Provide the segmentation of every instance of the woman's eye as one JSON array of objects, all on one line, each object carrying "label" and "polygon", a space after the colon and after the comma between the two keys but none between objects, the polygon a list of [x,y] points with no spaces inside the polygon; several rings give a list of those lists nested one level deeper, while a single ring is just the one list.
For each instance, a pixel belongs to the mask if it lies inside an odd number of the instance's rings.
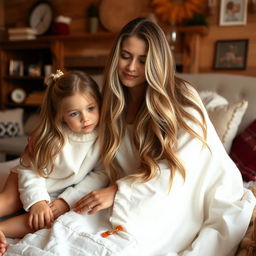
[{"label": "woman's eye", "polygon": [[145,64],[146,62],[146,60],[145,59],[141,59],[140,62],[141,64]]},{"label": "woman's eye", "polygon": [[131,57],[129,55],[125,54],[121,54],[121,58],[124,59],[129,59]]}]

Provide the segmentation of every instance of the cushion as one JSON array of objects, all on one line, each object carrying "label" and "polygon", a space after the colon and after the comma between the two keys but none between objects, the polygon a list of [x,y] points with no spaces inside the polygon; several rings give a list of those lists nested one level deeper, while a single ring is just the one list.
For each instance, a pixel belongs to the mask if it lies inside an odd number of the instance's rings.
[{"label": "cushion", "polygon": [[218,106],[228,105],[228,100],[223,97],[215,92],[211,91],[200,91],[199,94],[202,101],[207,110],[212,109]]},{"label": "cushion", "polygon": [[242,133],[235,137],[231,148],[230,155],[233,160],[236,164],[240,171],[243,177],[243,180],[247,182],[250,181],[256,181],[256,120],[248,126]]},{"label": "cushion", "polygon": [[0,138],[10,137],[21,136],[24,134],[23,127],[23,114],[24,110],[21,108],[15,108],[17,109],[12,109],[8,110],[0,111]]},{"label": "cushion", "polygon": [[215,92],[207,91],[200,91],[199,94],[211,120],[215,128],[217,133],[221,140],[227,152],[229,153],[231,148],[232,142],[237,133],[240,124],[248,105],[248,102],[244,100],[236,103],[230,103],[223,97]]},{"label": "cushion", "polygon": [[240,124],[248,105],[248,101],[243,100],[237,103],[233,103],[228,105],[222,106],[217,107],[208,111],[209,116],[215,128],[217,133],[221,140],[227,152],[230,152],[230,150],[233,140],[237,134],[238,128]]}]

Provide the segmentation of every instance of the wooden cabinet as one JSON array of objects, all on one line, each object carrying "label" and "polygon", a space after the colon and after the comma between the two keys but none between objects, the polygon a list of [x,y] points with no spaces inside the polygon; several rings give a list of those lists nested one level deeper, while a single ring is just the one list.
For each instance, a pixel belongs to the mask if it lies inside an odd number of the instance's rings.
[{"label": "wooden cabinet", "polygon": [[[6,42],[1,44],[1,78],[0,82],[1,88],[1,108],[5,108],[18,106],[38,106],[41,102],[43,92],[45,88],[43,83],[44,77],[44,67],[47,65],[56,66],[52,53],[51,42],[47,41],[20,41],[18,42]],[[18,88],[25,92],[26,96],[25,100],[18,104],[11,98],[12,92]]]},{"label": "wooden cabinet", "polygon": [[[19,106],[24,107],[36,107],[40,105],[42,101],[43,93],[45,89],[44,81],[45,71],[45,67],[50,65],[54,72],[58,69],[64,70],[79,69],[85,70],[89,73],[93,73],[102,72],[104,66],[115,35],[110,33],[106,33],[102,32],[97,34],[87,34],[71,36],[54,36],[42,37],[35,40],[19,41],[12,41],[2,42],[0,46],[0,58],[1,62],[0,69],[0,89],[1,96],[0,109]],[[14,102],[11,97],[13,91],[18,88],[25,92],[26,96],[25,100],[20,103]]]},{"label": "wooden cabinet", "polygon": [[[53,36],[41,37],[35,40],[19,41],[7,41],[0,44],[1,63],[0,68],[0,89],[1,97],[0,108],[6,108],[19,106],[26,107],[35,107],[40,105],[45,87],[44,82],[45,71],[45,66],[51,65],[54,72],[58,69],[64,70],[81,69],[89,73],[93,74],[102,72],[104,67],[116,34],[105,32],[101,32],[94,34],[88,34],[64,36]],[[179,52],[174,54],[178,60],[178,64],[182,66],[183,72],[195,73],[198,69],[198,64],[200,41],[200,37],[207,33],[206,27],[195,27],[183,28],[178,27],[177,32],[181,35],[181,39],[179,47]],[[10,97],[11,94],[17,87],[25,91],[26,97],[22,103],[16,104]]]}]

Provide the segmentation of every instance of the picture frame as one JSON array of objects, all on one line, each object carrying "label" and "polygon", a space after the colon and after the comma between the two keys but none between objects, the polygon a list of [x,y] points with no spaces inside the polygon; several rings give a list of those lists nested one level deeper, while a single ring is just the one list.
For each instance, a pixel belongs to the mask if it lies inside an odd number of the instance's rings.
[{"label": "picture frame", "polygon": [[38,64],[31,64],[29,65],[28,66],[28,75],[31,76],[36,77],[40,77],[41,75],[41,66]]},{"label": "picture frame", "polygon": [[214,70],[215,69],[228,69],[241,70],[246,69],[247,56],[248,40],[249,39],[240,39],[238,40],[220,40],[216,41],[215,50]]},{"label": "picture frame", "polygon": [[248,0],[221,0],[220,13],[220,20],[219,22],[220,26],[229,26],[246,25],[247,21],[247,9],[248,3],[247,5]]}]

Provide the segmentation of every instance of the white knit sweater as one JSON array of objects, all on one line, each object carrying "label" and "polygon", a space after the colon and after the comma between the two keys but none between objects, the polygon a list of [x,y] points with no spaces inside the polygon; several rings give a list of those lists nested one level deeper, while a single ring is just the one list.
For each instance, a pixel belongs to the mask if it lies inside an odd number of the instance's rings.
[{"label": "white knit sweater", "polygon": [[70,207],[84,195],[92,190],[107,185],[107,179],[102,171],[91,172],[98,162],[99,156],[99,149],[96,132],[83,135],[67,132],[67,138],[62,151],[57,157],[54,162],[54,169],[48,178],[41,177],[34,171],[27,169],[18,169],[19,177],[19,185],[20,197],[25,210],[29,210],[30,207],[37,202],[43,200],[49,201],[55,197],[63,198],[68,203]]}]

